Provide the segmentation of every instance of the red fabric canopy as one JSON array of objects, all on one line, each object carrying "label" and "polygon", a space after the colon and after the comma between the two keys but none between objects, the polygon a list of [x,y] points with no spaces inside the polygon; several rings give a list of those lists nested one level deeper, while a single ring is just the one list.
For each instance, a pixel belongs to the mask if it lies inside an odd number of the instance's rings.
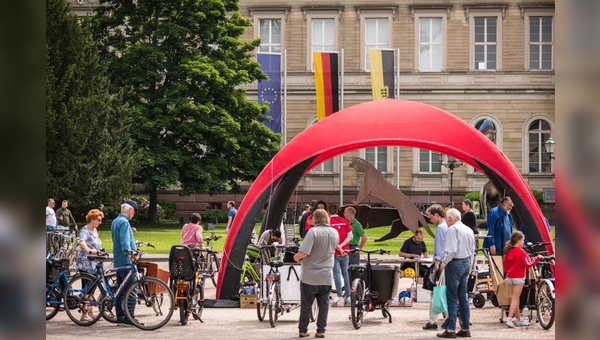
[{"label": "red fabric canopy", "polygon": [[[257,215],[265,201],[272,199],[270,204],[277,204],[283,211],[288,202],[274,199],[274,195],[283,195],[279,191],[293,192],[295,185],[280,185],[289,173],[302,167],[302,175],[319,164],[341,154],[358,149],[379,146],[401,146],[426,149],[442,153],[462,161],[485,173],[499,186],[511,193],[517,212],[523,217],[529,238],[550,242],[551,238],[546,228],[541,211],[530,189],[518,170],[494,144],[476,129],[453,114],[430,105],[406,100],[385,99],[356,105],[338,112],[314,124],[298,135],[277,153],[256,179],[241,204],[225,244],[224,258],[229,260],[219,273],[219,284],[217,288],[217,297],[221,296],[223,284],[227,286],[229,296],[239,280],[239,269],[243,261],[242,254],[246,249],[248,237]],[[292,177],[291,182],[297,184],[301,177]]]}]

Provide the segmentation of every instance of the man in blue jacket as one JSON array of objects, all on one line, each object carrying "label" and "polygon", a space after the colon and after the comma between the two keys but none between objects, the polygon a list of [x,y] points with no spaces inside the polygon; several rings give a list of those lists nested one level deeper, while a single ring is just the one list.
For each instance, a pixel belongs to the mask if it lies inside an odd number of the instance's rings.
[{"label": "man in blue jacket", "polygon": [[[126,200],[121,206],[121,214],[111,223],[111,232],[113,244],[114,267],[132,265],[131,256],[126,253],[129,251],[136,250],[136,246],[132,228],[129,222],[138,210],[138,206],[136,202],[132,200]],[[129,323],[125,315],[122,296],[116,299],[116,303],[117,325],[125,325]],[[127,275],[128,271],[123,271],[119,270],[117,273],[117,282],[120,286]],[[135,306],[135,300],[130,299],[126,305],[133,317]]]},{"label": "man in blue jacket", "polygon": [[510,197],[507,196],[502,199],[500,205],[494,208],[492,208],[488,214],[487,219],[488,236],[491,237],[485,239],[483,247],[489,250],[491,255],[501,254],[505,244],[509,241],[512,233],[513,219],[510,212],[514,205]]}]

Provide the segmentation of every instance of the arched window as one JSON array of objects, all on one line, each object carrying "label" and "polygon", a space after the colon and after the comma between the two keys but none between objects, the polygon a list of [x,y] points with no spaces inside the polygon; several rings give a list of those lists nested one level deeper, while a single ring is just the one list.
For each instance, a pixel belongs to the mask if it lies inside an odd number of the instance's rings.
[{"label": "arched window", "polygon": [[552,136],[552,129],[549,122],[544,119],[535,119],[528,125],[528,158],[527,156],[529,173],[552,173],[552,164],[550,156],[545,149],[544,144],[548,138]]}]

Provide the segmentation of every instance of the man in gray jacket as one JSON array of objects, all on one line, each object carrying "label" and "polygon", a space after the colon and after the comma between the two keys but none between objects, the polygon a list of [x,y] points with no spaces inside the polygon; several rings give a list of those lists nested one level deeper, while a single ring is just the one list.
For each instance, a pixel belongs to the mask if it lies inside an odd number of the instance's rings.
[{"label": "man in gray jacket", "polygon": [[298,252],[294,257],[295,262],[301,262],[302,266],[301,295],[301,309],[299,321],[299,337],[303,338],[309,336],[308,330],[309,318],[311,307],[316,298],[319,310],[317,321],[317,330],[315,337],[324,339],[326,328],[329,303],[329,296],[332,284],[332,278],[331,274],[334,263],[334,252],[339,246],[339,237],[337,231],[332,228],[329,224],[329,214],[323,209],[317,209],[312,216],[316,225],[308,231]]}]

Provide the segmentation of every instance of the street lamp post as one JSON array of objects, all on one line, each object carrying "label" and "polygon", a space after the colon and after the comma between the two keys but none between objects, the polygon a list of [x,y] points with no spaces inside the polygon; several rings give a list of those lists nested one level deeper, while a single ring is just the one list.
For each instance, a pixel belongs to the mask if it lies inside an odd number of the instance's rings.
[{"label": "street lamp post", "polygon": [[453,195],[453,175],[454,169],[455,169],[463,165],[463,163],[451,157],[448,157],[448,159],[447,163],[442,163],[442,165],[449,169],[450,175],[450,206],[454,208]]},{"label": "street lamp post", "polygon": [[555,147],[555,141],[551,138],[553,137],[549,137],[544,143],[544,147],[547,154],[548,152],[550,160],[554,160],[555,159],[554,155]]}]

